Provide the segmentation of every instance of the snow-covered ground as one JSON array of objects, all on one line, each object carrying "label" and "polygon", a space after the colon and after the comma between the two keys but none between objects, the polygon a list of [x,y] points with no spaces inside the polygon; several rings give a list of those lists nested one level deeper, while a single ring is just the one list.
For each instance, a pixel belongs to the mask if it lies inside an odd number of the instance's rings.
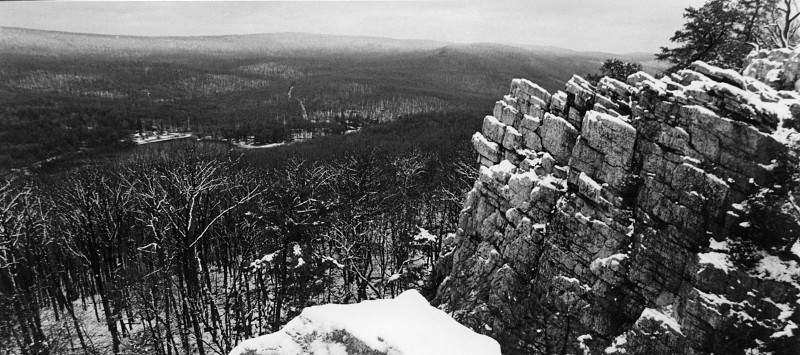
[{"label": "snow-covered ground", "polygon": [[392,300],[376,300],[347,305],[331,304],[306,308],[298,317],[288,323],[281,331],[244,341],[231,351],[230,355],[287,355],[296,354],[335,355],[353,353],[375,352],[396,355],[421,355],[426,354],[449,355],[492,355],[501,353],[499,344],[490,337],[476,333],[452,319],[449,315],[433,307],[416,290],[407,290]]},{"label": "snow-covered ground", "polygon": [[271,148],[285,145],[290,143],[285,142],[281,142],[264,144],[255,144],[255,136],[247,136],[243,139],[231,139],[230,142],[233,145],[239,148],[246,149],[256,149]]},{"label": "snow-covered ground", "polygon": [[148,132],[143,134],[139,133],[133,134],[133,142],[140,145],[144,144],[160,142],[172,140],[188,138],[192,137],[192,133],[180,133],[176,132],[170,133],[154,133]]},{"label": "snow-covered ground", "polygon": [[252,149],[271,148],[285,145],[288,143],[283,142],[277,143],[273,143],[261,145],[248,144],[248,143],[236,141],[232,141],[231,143],[240,148],[247,149]]}]

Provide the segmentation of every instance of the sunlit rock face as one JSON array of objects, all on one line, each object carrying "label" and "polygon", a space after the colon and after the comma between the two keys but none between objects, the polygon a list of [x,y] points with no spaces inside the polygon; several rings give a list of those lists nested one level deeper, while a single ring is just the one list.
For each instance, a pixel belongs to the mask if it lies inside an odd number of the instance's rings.
[{"label": "sunlit rock face", "polygon": [[310,307],[303,310],[301,315],[291,321],[278,332],[243,341],[229,355],[339,355],[350,354],[373,355],[424,355],[428,354],[457,355],[500,355],[499,343],[488,337],[474,332],[455,321],[445,313],[431,306],[417,291],[409,290],[391,300],[364,301],[358,304],[340,305],[333,304]]},{"label": "sunlit rock face", "polygon": [[575,75],[564,90],[553,94],[526,80],[517,78],[473,139],[481,166],[480,175],[464,204],[454,247],[441,263],[445,276],[434,302],[460,322],[499,341],[504,354],[603,353],[685,354],[702,353],[800,353],[798,304],[800,269],[799,221],[797,168],[798,138],[794,122],[800,114],[797,85],[800,74],[800,52],[778,51],[751,54],[746,75],[697,62],[685,69],[659,79],[642,72],[629,76],[626,83],[605,77],[595,85]]}]

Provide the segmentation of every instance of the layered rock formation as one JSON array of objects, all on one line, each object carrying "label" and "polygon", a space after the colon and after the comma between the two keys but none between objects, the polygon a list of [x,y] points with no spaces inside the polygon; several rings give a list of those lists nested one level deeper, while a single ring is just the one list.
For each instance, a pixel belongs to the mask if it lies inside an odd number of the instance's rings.
[{"label": "layered rock formation", "polygon": [[800,52],[779,51],[752,53],[746,75],[696,62],[686,69],[658,80],[643,72],[630,76],[626,83],[604,77],[596,86],[575,75],[563,91],[552,94],[524,79],[513,80],[510,93],[501,100],[473,138],[481,165],[480,176],[465,202],[452,250],[439,265],[446,277],[437,291],[436,301],[457,320],[500,341],[504,354],[603,353],[799,353],[800,243],[800,210],[794,200],[798,193],[796,120],[799,116]]}]

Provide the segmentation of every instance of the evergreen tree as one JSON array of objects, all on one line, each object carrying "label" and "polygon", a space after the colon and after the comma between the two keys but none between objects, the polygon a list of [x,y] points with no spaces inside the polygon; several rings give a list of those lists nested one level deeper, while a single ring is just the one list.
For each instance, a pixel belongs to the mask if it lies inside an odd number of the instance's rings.
[{"label": "evergreen tree", "polygon": [[790,47],[797,43],[798,11],[794,0],[710,0],[700,8],[687,8],[684,16],[687,20],[682,29],[677,31],[670,40],[679,45],[674,48],[662,47],[656,59],[669,61],[675,65],[669,71],[680,69],[695,61],[700,60],[715,65],[728,68],[741,69],[745,57],[752,49]]},{"label": "evergreen tree", "polygon": [[633,63],[625,62],[618,59],[614,58],[605,60],[598,74],[591,74],[587,75],[587,79],[594,82],[598,81],[605,76],[624,82],[626,81],[628,76],[642,70],[642,65],[638,63]]},{"label": "evergreen tree", "polygon": [[753,38],[749,33],[754,27],[742,28],[742,24],[747,22],[746,12],[735,1],[727,0],[711,0],[699,8],[688,7],[684,15],[687,21],[681,30],[676,31],[670,40],[680,45],[675,48],[661,47],[661,53],[656,56],[658,60],[665,60],[674,64],[670,71],[680,69],[697,60],[701,60],[714,65],[731,68],[740,68],[745,55],[751,51],[752,47],[745,41],[749,37]]}]

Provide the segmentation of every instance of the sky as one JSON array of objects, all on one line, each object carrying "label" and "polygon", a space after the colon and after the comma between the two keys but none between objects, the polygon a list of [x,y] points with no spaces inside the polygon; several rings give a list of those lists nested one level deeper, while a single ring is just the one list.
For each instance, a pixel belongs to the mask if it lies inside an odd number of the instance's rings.
[{"label": "sky", "polygon": [[555,46],[574,50],[619,53],[639,52],[654,53],[662,46],[668,46],[671,35],[683,25],[683,10],[688,6],[701,7],[705,0],[513,0],[483,1],[456,1],[163,1],[126,1],[0,2],[0,26],[102,34],[152,36],[178,36],[300,32],[345,35],[361,35],[405,39],[420,39],[462,43],[490,42],[494,43]]}]

